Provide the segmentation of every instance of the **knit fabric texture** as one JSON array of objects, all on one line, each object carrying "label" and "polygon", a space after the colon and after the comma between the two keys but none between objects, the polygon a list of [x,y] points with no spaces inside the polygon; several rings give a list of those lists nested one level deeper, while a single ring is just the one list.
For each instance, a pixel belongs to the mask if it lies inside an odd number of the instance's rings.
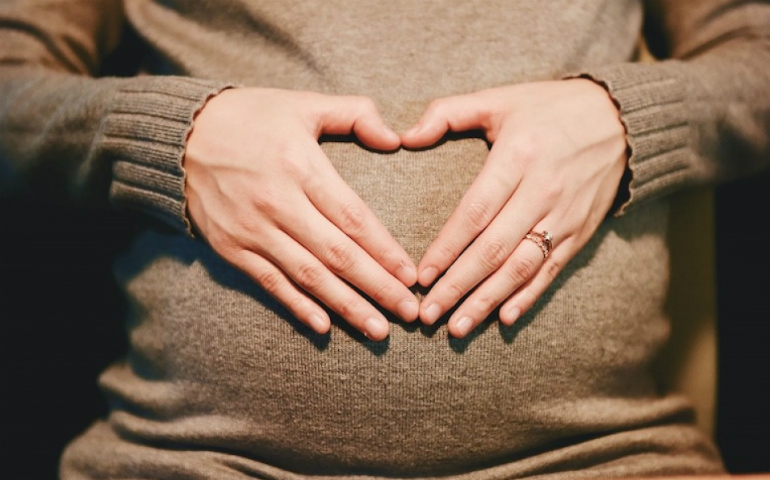
[{"label": "knit fabric texture", "polygon": [[[116,264],[116,276],[132,306],[126,319],[131,351],[101,375],[100,384],[110,402],[111,412],[70,444],[62,456],[61,479],[183,479],[438,478],[468,480],[608,478],[722,472],[721,461],[712,443],[692,425],[692,411],[685,398],[661,393],[648,369],[671,328],[663,309],[668,279],[667,194],[687,186],[746,174],[767,163],[770,117],[770,4],[718,0],[674,0],[643,3],[637,0],[491,1],[433,1],[69,0],[57,2],[6,1],[0,7],[0,187],[145,212],[146,227]],[[183,153],[195,114],[220,90],[238,85],[370,96],[396,132],[414,123],[432,99],[504,85],[570,76],[587,76],[605,87],[616,103],[628,133],[630,182],[618,215],[606,221],[535,306],[512,327],[502,326],[493,316],[465,340],[451,339],[442,320],[434,327],[405,324],[390,316],[393,332],[385,342],[370,342],[336,317],[329,335],[314,335],[256,285],[191,235],[185,213]],[[417,262],[483,165],[490,149],[483,139],[460,135],[426,150],[377,153],[341,138],[321,143],[332,163]],[[660,63],[634,64],[643,22],[664,41],[651,45]],[[103,78],[102,65],[117,55],[118,62],[137,62],[142,74],[127,78]],[[128,41],[140,41],[142,56],[121,56]]]}]

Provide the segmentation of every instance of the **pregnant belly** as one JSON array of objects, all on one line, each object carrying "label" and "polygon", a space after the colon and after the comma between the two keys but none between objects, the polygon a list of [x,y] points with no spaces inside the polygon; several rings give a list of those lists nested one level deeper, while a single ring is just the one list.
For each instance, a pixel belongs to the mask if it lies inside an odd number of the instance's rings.
[{"label": "pregnant belly", "polygon": [[[605,226],[532,312],[510,329],[490,320],[466,340],[450,339],[443,324],[429,328],[392,321],[392,335],[385,342],[371,343],[338,320],[329,335],[317,336],[301,325],[251,281],[224,263],[201,241],[148,230],[117,265],[118,277],[133,305],[128,324],[131,348],[127,361],[110,368],[100,380],[114,407],[109,422],[126,437],[156,445],[224,451],[294,471],[320,473],[380,471],[395,475],[463,471],[525,454],[562,439],[648,419],[645,408],[625,408],[654,394],[643,369],[668,332],[665,320],[649,312],[658,312],[662,301],[666,256],[662,240],[662,211],[653,209],[646,218]],[[488,146],[478,138],[451,141],[429,151],[375,154],[349,143],[328,143],[323,146],[340,173],[365,200],[416,261],[425,250],[486,160]],[[595,401],[606,401],[604,411],[575,413]],[[628,268],[644,266],[645,275],[628,275]]]}]

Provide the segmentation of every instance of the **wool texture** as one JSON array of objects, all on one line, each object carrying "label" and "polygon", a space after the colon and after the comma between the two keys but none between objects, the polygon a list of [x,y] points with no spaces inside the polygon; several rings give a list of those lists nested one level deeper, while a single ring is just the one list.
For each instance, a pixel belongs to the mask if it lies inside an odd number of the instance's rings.
[{"label": "wool texture", "polygon": [[[0,3],[0,156],[3,187],[144,212],[148,222],[114,268],[131,306],[125,319],[131,347],[125,358],[108,368],[99,379],[111,411],[67,447],[61,462],[61,479],[184,479],[437,478],[467,480],[604,478],[722,472],[721,460],[711,441],[695,428],[687,399],[660,392],[648,368],[670,332],[664,309],[668,277],[667,218],[669,194],[690,185],[745,175],[767,163],[770,128],[770,4],[719,0],[674,0],[643,3],[637,0],[461,1],[91,0],[32,2],[18,0]],[[183,154],[196,113],[222,89],[242,85],[372,97],[389,125],[400,132],[416,121],[432,99],[494,87],[571,76],[589,77],[606,88],[616,103],[628,133],[630,178],[616,217],[607,219],[534,307],[512,327],[502,326],[493,316],[464,340],[450,338],[443,320],[433,327],[406,324],[390,316],[392,333],[385,342],[370,342],[336,317],[329,335],[316,335],[190,232],[185,210]],[[342,138],[322,142],[323,152],[415,260],[419,260],[485,162],[490,146],[481,138],[461,134],[426,150],[379,153]],[[663,41],[650,44],[660,62],[636,63],[643,23]],[[137,64],[139,74],[122,78],[104,76],[105,64]]]}]

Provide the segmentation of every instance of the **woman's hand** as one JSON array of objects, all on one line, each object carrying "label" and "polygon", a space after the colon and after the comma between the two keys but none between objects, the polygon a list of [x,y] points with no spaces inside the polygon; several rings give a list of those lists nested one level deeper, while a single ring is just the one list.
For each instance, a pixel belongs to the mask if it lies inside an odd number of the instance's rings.
[{"label": "woman's hand", "polygon": [[380,150],[394,150],[400,146],[399,136],[385,126],[372,101],[361,97],[337,97],[305,92],[246,88],[227,90],[208,101],[196,119],[187,146],[184,162],[189,215],[194,227],[219,255],[252,278],[303,322],[319,333],[326,333],[330,327],[329,315],[312,298],[319,300],[371,339],[380,340],[388,336],[389,324],[379,311],[349,285],[358,288],[379,304],[409,322],[417,319],[419,304],[407,287],[416,283],[416,269],[407,254],[364,203],[340,177],[319,146],[318,139],[322,134],[355,134],[367,146]]},{"label": "woman's hand", "polygon": [[[412,149],[435,144],[447,131],[482,130],[492,145],[487,162],[419,264],[419,283],[427,287],[446,271],[423,300],[419,310],[422,321],[430,325],[471,292],[449,319],[448,328],[453,337],[464,337],[502,303],[499,320],[509,325],[532,306],[557,275],[588,241],[607,214],[616,195],[627,162],[625,133],[617,110],[605,90],[590,80],[576,79],[525,84],[488,90],[434,101],[414,127],[402,135],[402,144]],[[551,232],[553,248],[547,258],[536,242],[524,237],[530,231],[538,233]]]}]

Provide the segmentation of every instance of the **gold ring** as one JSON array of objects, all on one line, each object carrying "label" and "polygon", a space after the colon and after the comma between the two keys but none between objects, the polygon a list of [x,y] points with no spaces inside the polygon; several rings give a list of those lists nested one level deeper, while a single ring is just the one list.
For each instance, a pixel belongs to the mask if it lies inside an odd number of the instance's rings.
[{"label": "gold ring", "polygon": [[539,232],[529,231],[525,236],[525,238],[533,242],[539,246],[543,254],[545,260],[548,257],[553,246],[553,237],[552,233],[548,231]]}]

